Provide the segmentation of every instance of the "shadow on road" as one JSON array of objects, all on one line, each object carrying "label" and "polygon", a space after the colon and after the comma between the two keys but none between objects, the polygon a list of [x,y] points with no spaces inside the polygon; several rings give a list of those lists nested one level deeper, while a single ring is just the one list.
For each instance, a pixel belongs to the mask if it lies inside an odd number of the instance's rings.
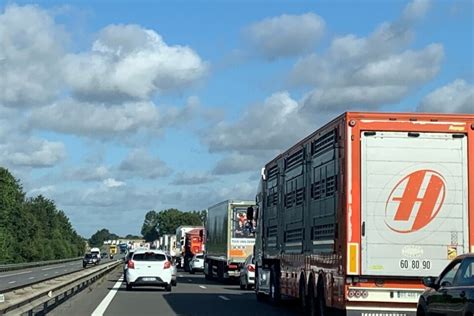
[{"label": "shadow on road", "polygon": [[257,302],[253,293],[249,293],[233,294],[226,293],[220,294],[212,293],[170,293],[163,296],[176,315],[239,315],[291,315],[300,315],[299,310],[294,304],[286,304],[282,306],[273,306],[265,302]]}]

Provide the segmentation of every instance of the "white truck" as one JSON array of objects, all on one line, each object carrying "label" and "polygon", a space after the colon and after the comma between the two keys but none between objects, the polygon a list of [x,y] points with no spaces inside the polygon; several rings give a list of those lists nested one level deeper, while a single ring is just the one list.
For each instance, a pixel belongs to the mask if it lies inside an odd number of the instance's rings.
[{"label": "white truck", "polygon": [[220,280],[239,277],[240,268],[248,256],[252,254],[255,241],[254,222],[247,219],[247,209],[255,207],[255,201],[235,200],[227,200],[208,208],[207,212],[206,233],[206,250],[204,266],[204,273],[207,279],[216,278]]}]

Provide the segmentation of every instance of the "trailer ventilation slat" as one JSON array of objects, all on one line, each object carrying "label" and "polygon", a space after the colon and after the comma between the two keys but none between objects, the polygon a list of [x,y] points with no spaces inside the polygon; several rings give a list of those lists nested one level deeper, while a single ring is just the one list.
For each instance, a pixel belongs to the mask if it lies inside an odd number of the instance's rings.
[{"label": "trailer ventilation slat", "polygon": [[301,149],[285,159],[285,169],[289,169],[295,166],[300,165],[303,163],[304,157],[304,151],[302,147]]},{"label": "trailer ventilation slat", "polygon": [[267,237],[275,237],[277,236],[278,230],[277,226],[272,226],[267,228]]},{"label": "trailer ventilation slat", "polygon": [[297,242],[302,240],[303,238],[303,229],[299,228],[301,229],[295,229],[286,231],[285,234],[285,241],[286,243],[293,242]]},{"label": "trailer ventilation slat", "polygon": [[337,129],[336,129],[327,133],[311,143],[311,152],[312,156],[318,155],[323,153],[331,149],[335,146],[337,139]]},{"label": "trailer ventilation slat", "polygon": [[267,175],[268,181],[272,180],[276,178],[277,178],[278,174],[278,166],[276,165],[272,167],[268,170]]},{"label": "trailer ventilation slat", "polygon": [[312,239],[313,241],[326,240],[332,240],[334,237],[335,228],[335,224],[333,223],[329,223],[331,224],[316,225],[312,227],[312,231],[311,233]]},{"label": "trailer ventilation slat", "polygon": [[295,199],[296,205],[302,205],[304,203],[305,197],[305,193],[304,188],[300,188],[296,190]]},{"label": "trailer ventilation slat", "polygon": [[335,175],[333,176],[331,176],[326,179],[326,197],[334,196],[337,190],[337,179]]}]

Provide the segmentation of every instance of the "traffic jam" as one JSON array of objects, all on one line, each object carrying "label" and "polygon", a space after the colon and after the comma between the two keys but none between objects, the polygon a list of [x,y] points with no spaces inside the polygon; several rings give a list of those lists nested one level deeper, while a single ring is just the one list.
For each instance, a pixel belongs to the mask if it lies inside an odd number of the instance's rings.
[{"label": "traffic jam", "polygon": [[155,285],[170,291],[177,285],[176,276],[181,271],[204,274],[205,279],[225,284],[232,281],[242,289],[254,291],[257,303],[279,306],[293,302],[299,311],[312,315],[386,316],[439,315],[473,315],[474,255],[470,253],[474,248],[474,185],[474,115],[442,115],[362,113],[345,113],[322,127],[267,163],[262,170],[255,201],[227,200],[209,207],[204,227],[181,226],[174,235],[162,235],[154,246],[155,250],[145,249],[129,250],[125,259],[124,280],[127,290],[133,291],[135,287]]}]

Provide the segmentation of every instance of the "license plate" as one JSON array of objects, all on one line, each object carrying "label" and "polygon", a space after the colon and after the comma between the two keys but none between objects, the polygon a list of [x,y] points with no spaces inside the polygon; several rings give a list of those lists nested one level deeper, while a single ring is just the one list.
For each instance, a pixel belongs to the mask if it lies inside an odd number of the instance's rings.
[{"label": "license plate", "polygon": [[418,299],[420,295],[420,293],[416,292],[398,292],[397,294],[398,298],[407,299]]},{"label": "license plate", "polygon": [[154,281],[157,279],[155,278],[143,278],[143,281]]}]

